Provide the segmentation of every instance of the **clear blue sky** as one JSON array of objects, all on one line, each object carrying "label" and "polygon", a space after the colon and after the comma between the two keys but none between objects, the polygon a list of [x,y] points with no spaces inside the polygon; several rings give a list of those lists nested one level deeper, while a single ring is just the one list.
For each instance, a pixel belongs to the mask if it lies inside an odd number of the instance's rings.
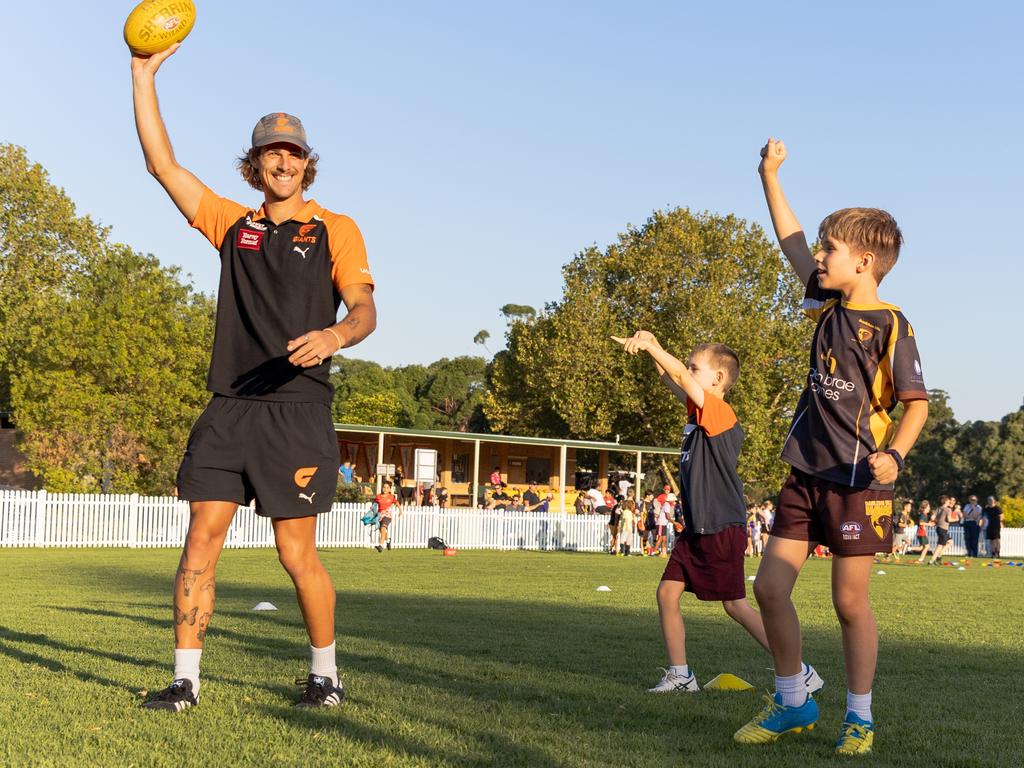
[{"label": "clear blue sky", "polygon": [[[499,346],[504,328],[497,307],[509,302],[539,306],[560,296],[560,269],[581,247],[607,244],[629,223],[640,223],[656,208],[680,205],[737,215],[770,226],[755,171],[758,150],[768,135],[784,137],[791,152],[782,178],[798,216],[810,232],[827,212],[850,205],[884,206],[895,214],[908,241],[899,264],[882,286],[882,297],[900,305],[917,328],[928,386],[946,389],[959,419],[996,419],[1022,405],[1024,366],[1016,327],[1024,267],[1014,232],[1021,219],[1024,56],[1019,43],[1024,13],[1013,3],[770,3],[597,2],[437,3],[237,2],[200,0],[197,28],[158,76],[163,110],[179,161],[222,195],[258,203],[232,167],[259,115],[280,110],[300,115],[321,158],[320,178],[310,192],[326,207],[351,214],[363,230],[378,286],[379,329],[352,354],[392,365],[483,352],[471,339],[485,327]],[[183,268],[204,292],[216,289],[218,256],[182,219],[144,168],[132,123],[128,56],[120,31],[133,2],[80,5],[38,0],[7,7],[0,67],[5,73],[0,140],[24,145],[85,212],[113,227],[113,237]]]}]

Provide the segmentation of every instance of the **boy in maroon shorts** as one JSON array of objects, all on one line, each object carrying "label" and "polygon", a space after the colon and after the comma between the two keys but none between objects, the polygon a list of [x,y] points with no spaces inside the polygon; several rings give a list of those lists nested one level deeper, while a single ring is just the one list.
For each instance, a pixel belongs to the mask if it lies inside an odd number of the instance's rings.
[{"label": "boy in maroon shorts", "polygon": [[[760,614],[749,604],[745,597],[744,552],[746,546],[745,505],[742,483],[735,469],[745,435],[731,407],[723,399],[739,376],[739,362],[735,353],[723,344],[701,344],[693,350],[686,365],[664,350],[651,332],[639,331],[628,339],[613,337],[628,353],[649,352],[666,387],[687,406],[689,419],[684,429],[680,460],[680,499],[686,526],[674,546],[657,591],[660,619],[670,667],[650,692],[699,691],[699,686],[686,661],[685,628],[679,607],[684,590],[692,592],[699,600],[721,601],[727,614],[747,630],[767,651],[768,644]],[[811,666],[803,667],[806,690],[814,693],[824,684]]]},{"label": "boy in maroon shorts", "polygon": [[[848,756],[870,752],[875,734],[870,697],[877,659],[878,636],[869,596],[869,577],[875,552],[891,550],[893,485],[927,418],[928,402],[913,330],[899,308],[878,299],[878,284],[897,261],[903,236],[890,213],[872,208],[843,209],[830,214],[819,226],[820,251],[813,255],[780,187],[777,170],[787,156],[783,143],[770,140],[762,150],[759,170],[775,230],[783,252],[806,287],[804,312],[817,323],[812,341],[807,385],[798,404],[781,457],[793,467],[780,494],[778,512],[754,587],[774,661],[777,688],[764,710],[734,735],[737,741],[751,744],[772,742],[784,733],[812,729],[818,718],[818,706],[799,682],[801,659],[801,627],[790,595],[808,554],[824,543],[832,553],[832,599],[841,628],[848,687],[846,712],[835,751]],[[906,409],[897,427],[889,415],[900,401]]]}]

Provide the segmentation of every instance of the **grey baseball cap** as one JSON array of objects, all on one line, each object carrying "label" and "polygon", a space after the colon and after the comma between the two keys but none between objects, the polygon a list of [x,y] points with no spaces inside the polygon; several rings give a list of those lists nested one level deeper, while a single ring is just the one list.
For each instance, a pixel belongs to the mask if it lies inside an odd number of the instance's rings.
[{"label": "grey baseball cap", "polygon": [[309,154],[310,150],[305,130],[299,118],[282,112],[268,114],[261,118],[253,129],[252,136],[252,148],[258,148],[279,142],[293,144]]}]

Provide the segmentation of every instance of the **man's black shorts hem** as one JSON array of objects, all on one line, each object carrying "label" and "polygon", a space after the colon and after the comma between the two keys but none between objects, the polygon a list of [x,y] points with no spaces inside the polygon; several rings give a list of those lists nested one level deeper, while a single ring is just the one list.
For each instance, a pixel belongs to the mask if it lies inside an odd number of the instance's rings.
[{"label": "man's black shorts hem", "polygon": [[246,507],[255,499],[255,514],[273,519],[303,518],[328,512],[332,508],[340,456],[329,408],[323,404],[302,402],[275,402],[228,397],[216,395],[193,426],[178,474],[179,498],[191,501],[230,501]]}]

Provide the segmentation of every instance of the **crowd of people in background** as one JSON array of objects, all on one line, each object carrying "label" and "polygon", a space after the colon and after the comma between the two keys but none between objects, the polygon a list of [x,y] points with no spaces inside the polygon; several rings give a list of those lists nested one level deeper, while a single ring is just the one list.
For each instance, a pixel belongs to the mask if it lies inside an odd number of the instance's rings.
[{"label": "crowd of people in background", "polygon": [[[1000,544],[1003,514],[994,497],[989,496],[984,507],[979,504],[977,496],[969,495],[967,504],[961,505],[954,496],[939,496],[938,506],[933,509],[929,500],[922,500],[915,506],[914,500],[904,500],[902,510],[894,520],[893,557],[898,560],[903,555],[918,554],[915,564],[939,565],[952,539],[952,529],[962,527],[964,546],[967,558],[990,557],[996,559],[1000,558]],[[936,543],[932,549],[930,531],[935,531]]]},{"label": "crowd of people in background", "polygon": [[[939,565],[951,542],[953,528],[962,527],[966,558],[999,558],[1003,514],[994,497],[988,496],[983,507],[973,493],[962,506],[954,496],[940,496],[936,508],[927,500],[905,500],[893,518],[893,551],[882,556],[898,560],[909,555],[918,555],[913,564]],[[637,489],[625,473],[611,473],[603,491],[596,482],[577,492],[571,511],[578,515],[604,515],[609,529],[609,553],[620,556],[639,555],[667,558],[674,535],[682,532],[685,524],[678,497],[666,483],[658,494],[649,490],[637,499]],[[540,490],[537,480],[530,481],[522,494],[503,480],[499,467],[495,467],[477,506],[481,509],[512,513],[545,513],[553,511],[553,493]],[[408,505],[449,508],[452,495],[440,483],[407,485],[399,466],[394,476],[385,481],[387,492],[395,500],[385,502],[386,507]],[[746,557],[760,557],[764,553],[774,518],[774,503],[767,499],[747,506],[746,531],[747,536]],[[346,461],[339,469],[341,484],[361,483],[351,462]],[[828,547],[820,544],[813,552],[814,557],[831,557]],[[382,532],[380,547],[388,546],[386,528]],[[632,549],[637,539],[641,548],[635,554]],[[936,540],[934,548],[931,543],[932,531]]]}]

